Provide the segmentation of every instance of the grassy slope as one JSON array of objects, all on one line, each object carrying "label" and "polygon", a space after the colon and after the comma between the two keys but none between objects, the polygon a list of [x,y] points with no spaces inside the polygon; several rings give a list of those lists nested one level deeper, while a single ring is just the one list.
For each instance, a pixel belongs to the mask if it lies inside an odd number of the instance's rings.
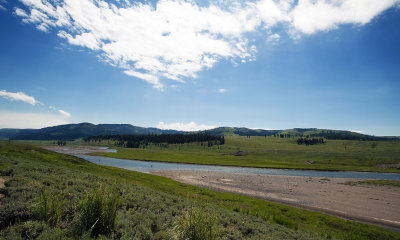
[{"label": "grassy slope", "polygon": [[[400,172],[400,169],[390,168],[391,169],[377,167],[378,164],[385,164],[400,163],[400,141],[387,141],[383,142],[365,141],[337,140],[328,140],[326,144],[308,146],[296,144],[296,139],[285,139],[270,137],[244,137],[232,136],[226,138],[226,144],[220,147],[214,146],[210,148],[197,144],[171,145],[167,148],[163,148],[152,146],[145,149],[136,149],[118,148],[118,153],[99,153],[98,155],[120,158],[131,159],[204,164],[281,168],[313,169],[326,170],[343,170],[366,171],[393,172]],[[243,151],[248,155],[240,156],[234,155],[238,150]],[[315,164],[305,164],[309,160],[313,160]]]},{"label": "grassy slope", "polygon": [[[119,187],[122,198],[122,205],[118,213],[117,230],[111,238],[150,239],[163,239],[172,227],[174,220],[193,204],[202,205],[217,216],[221,235],[234,239],[252,238],[257,239],[323,239],[327,238],[344,239],[400,239],[400,234],[388,231],[374,226],[348,221],[325,215],[252,198],[228,193],[222,193],[183,184],[166,178],[109,167],[99,166],[71,156],[51,152],[29,145],[23,145],[0,143],[0,174],[7,180],[5,188],[0,191],[6,196],[1,200],[0,209],[0,238],[15,239],[35,233],[39,238],[46,239],[73,237],[72,231],[77,213],[77,202],[84,197],[86,191],[100,186],[107,187]],[[55,193],[61,193],[66,202],[63,212],[63,221],[57,227],[50,227],[44,223],[37,221],[32,210],[39,191],[44,187]]]}]

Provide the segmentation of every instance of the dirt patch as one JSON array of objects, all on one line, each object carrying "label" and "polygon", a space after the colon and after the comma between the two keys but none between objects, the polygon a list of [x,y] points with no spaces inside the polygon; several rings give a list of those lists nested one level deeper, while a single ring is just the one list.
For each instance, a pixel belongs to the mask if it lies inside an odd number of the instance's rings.
[{"label": "dirt patch", "polygon": [[288,176],[260,175],[261,174],[244,174],[220,172],[202,171],[160,171],[152,173],[154,174],[168,177],[181,182],[189,184],[221,191],[230,192],[263,199],[306,209],[320,212],[344,218],[374,224],[394,230],[400,231],[400,188],[384,186],[362,185],[351,186],[343,184],[347,181],[360,179],[317,178]]}]

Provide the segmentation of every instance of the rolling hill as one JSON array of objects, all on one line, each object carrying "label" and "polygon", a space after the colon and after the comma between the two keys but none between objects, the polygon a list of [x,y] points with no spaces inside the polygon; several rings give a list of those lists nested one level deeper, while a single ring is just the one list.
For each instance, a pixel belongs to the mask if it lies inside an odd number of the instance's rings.
[{"label": "rolling hill", "polygon": [[[183,133],[178,131],[172,130],[163,130],[155,128],[147,128],[139,127],[128,124],[99,124],[97,125],[89,123],[81,123],[77,124],[70,124],[62,125],[27,131],[23,131],[19,134],[14,134],[8,137],[13,140],[74,140],[80,138],[92,136],[105,135],[130,134],[142,134]],[[0,133],[2,133],[4,129],[0,129]]]},{"label": "rolling hill", "polygon": [[[0,129],[0,139],[25,140],[73,140],[90,136],[109,135],[115,135],[122,134],[126,135],[133,134],[163,134],[186,133],[188,132],[172,130],[164,130],[156,128],[148,128],[135,126],[128,124],[102,124],[80,123],[78,124],[69,124],[39,129]],[[251,129],[243,127],[219,127],[217,128],[196,132],[202,134],[206,134],[222,136],[265,136],[288,137],[320,137],[328,139],[355,140],[373,140],[377,141],[384,140],[400,140],[400,137],[380,137],[363,134],[350,131],[310,128],[297,128],[282,130]]]}]

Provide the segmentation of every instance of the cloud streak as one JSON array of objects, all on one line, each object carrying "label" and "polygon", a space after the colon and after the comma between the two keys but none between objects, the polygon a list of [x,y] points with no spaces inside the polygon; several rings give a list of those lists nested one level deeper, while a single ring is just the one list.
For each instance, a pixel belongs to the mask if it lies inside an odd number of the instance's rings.
[{"label": "cloud streak", "polygon": [[14,13],[26,23],[33,24],[41,31],[55,30],[58,36],[66,40],[69,44],[82,47],[96,52],[101,60],[121,69],[125,74],[142,80],[159,89],[163,88],[166,82],[184,82],[188,79],[195,78],[200,71],[210,68],[223,59],[239,62],[254,61],[257,50],[249,33],[260,31],[269,36],[267,44],[275,44],[281,35],[270,31],[280,24],[293,38],[322,31],[327,31],[338,28],[342,24],[364,25],[387,9],[397,4],[400,0],[290,0],[226,1],[212,1],[206,6],[199,6],[194,1],[174,0],[161,0],[154,4],[146,3],[131,3],[127,1],[79,0],[62,0],[58,1],[42,0],[20,0],[24,8],[15,7]]},{"label": "cloud streak", "polygon": [[34,97],[24,94],[26,93],[20,92],[9,92],[5,90],[0,90],[0,96],[6,99],[13,101],[20,101],[31,104],[31,105],[35,105],[39,103]]},{"label": "cloud streak", "polygon": [[215,128],[217,127],[215,126],[200,124],[196,124],[195,122],[183,123],[178,123],[180,122],[174,123],[169,123],[159,122],[157,126],[156,127],[160,129],[172,130],[185,131],[197,131],[210,129]]},{"label": "cloud streak", "polygon": [[64,116],[69,118],[70,116],[71,118],[71,114],[60,109],[61,110],[58,110],[59,113]]}]

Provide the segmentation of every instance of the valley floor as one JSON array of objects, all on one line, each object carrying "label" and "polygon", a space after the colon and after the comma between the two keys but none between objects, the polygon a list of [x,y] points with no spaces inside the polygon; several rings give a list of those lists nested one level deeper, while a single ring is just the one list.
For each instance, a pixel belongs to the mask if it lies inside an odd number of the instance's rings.
[{"label": "valley floor", "polygon": [[253,197],[264,199],[289,205],[325,213],[332,215],[374,224],[400,231],[400,187],[361,184],[353,185],[344,184],[349,181],[357,181],[357,179],[343,179],[333,178],[329,179],[305,177],[281,176],[250,174],[244,174],[220,172],[202,171],[158,171],[152,173],[158,175],[168,177],[180,182],[197,186],[209,188],[215,190],[241,194]]}]

